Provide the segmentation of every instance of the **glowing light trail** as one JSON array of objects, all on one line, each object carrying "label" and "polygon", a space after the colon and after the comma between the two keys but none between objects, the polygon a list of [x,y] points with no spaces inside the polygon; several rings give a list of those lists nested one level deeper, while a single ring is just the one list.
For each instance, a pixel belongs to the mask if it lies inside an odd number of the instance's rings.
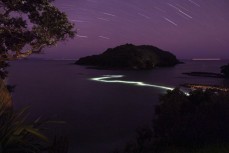
[{"label": "glowing light trail", "polygon": [[197,3],[191,0],[187,0],[190,2],[199,7],[201,7],[200,4]]},{"label": "glowing light trail", "polygon": [[105,21],[111,21],[109,19],[103,18],[97,18],[97,19]]},{"label": "glowing light trail", "polygon": [[103,36],[98,36],[99,38],[108,39],[109,40],[111,38]]},{"label": "glowing light trail", "polygon": [[109,13],[104,12],[103,14],[110,16],[111,16],[115,17],[116,15]]},{"label": "glowing light trail", "polygon": [[177,10],[182,14],[186,16],[191,19],[194,18],[177,7],[169,3],[167,3],[168,5]]},{"label": "glowing light trail", "polygon": [[164,17],[165,20],[176,26],[178,26],[176,23],[169,19]]},{"label": "glowing light trail", "polygon": [[94,78],[89,79],[91,80],[100,82],[111,83],[115,83],[130,84],[140,86],[152,87],[157,88],[168,90],[173,90],[174,88],[164,86],[149,84],[143,82],[131,81],[116,80],[112,80],[110,79],[122,78],[125,76],[123,75],[103,75],[105,76]]},{"label": "glowing light trail", "polygon": [[[130,81],[116,80],[112,80],[110,79],[122,78],[125,76],[123,75],[102,75],[104,76],[94,78],[90,78],[90,80],[99,82],[112,83],[117,83],[128,84],[140,86],[150,87],[162,89],[166,90],[170,90],[171,91],[175,89],[175,88],[163,86],[157,85],[149,84],[142,82],[134,81]],[[188,92],[183,91],[188,97],[190,94]]]},{"label": "glowing light trail", "polygon": [[150,17],[144,14],[140,13],[137,14],[147,19],[150,19]]},{"label": "glowing light trail", "polygon": [[88,38],[88,36],[80,35],[76,35],[77,37],[82,38]]}]

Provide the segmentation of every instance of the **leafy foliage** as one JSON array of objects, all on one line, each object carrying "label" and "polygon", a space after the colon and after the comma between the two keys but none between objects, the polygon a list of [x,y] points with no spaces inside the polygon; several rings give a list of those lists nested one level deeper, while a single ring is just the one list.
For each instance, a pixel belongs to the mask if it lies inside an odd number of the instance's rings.
[{"label": "leafy foliage", "polygon": [[50,3],[54,0],[0,0],[0,78],[4,79],[7,75],[7,71],[5,69],[7,65],[6,61],[15,60],[26,57],[34,53],[40,53],[43,48],[47,46],[55,45],[58,41],[62,41],[69,38],[73,38],[76,33],[74,29],[74,24],[69,21],[65,13],[61,12],[54,6]]},{"label": "leafy foliage", "polygon": [[209,149],[213,147],[214,152],[228,152],[229,142],[229,97],[229,93],[225,92],[215,92],[210,90],[204,91],[200,90],[192,91],[189,96],[184,93],[178,89],[174,89],[176,90],[170,91],[165,95],[161,96],[160,100],[160,104],[156,106],[155,113],[155,117],[153,121],[153,126],[149,128],[145,128],[141,130],[138,134],[136,141],[130,145],[127,145],[125,153],[144,153],[155,152],[163,153],[196,152],[200,152],[204,153],[206,152],[210,152]]},{"label": "leafy foliage", "polygon": [[44,47],[54,45],[59,41],[63,41],[69,38],[73,38],[75,34],[74,25],[70,23],[65,13],[60,11],[50,3],[54,0],[0,0],[0,153],[40,153],[44,151],[48,151],[54,153],[66,153],[68,148],[68,143],[64,143],[62,138],[60,139],[55,139],[54,144],[50,147],[44,148],[44,144],[47,144],[48,139],[40,132],[41,123],[38,119],[30,124],[26,122],[26,109],[16,113],[10,105],[12,102],[9,92],[3,81],[7,76],[6,68],[8,65],[7,61],[11,60],[15,60],[26,57],[34,53],[40,53]]},{"label": "leafy foliage", "polygon": [[27,107],[19,112],[15,112],[12,107],[12,101],[11,96],[9,92],[4,84],[4,83],[0,78],[0,152],[9,153],[40,153],[42,140],[44,141],[48,141],[48,140],[45,136],[40,133],[40,129],[39,128],[41,124],[42,123],[38,120],[37,120],[30,124],[26,122],[27,111]]},{"label": "leafy foliage", "polygon": [[5,69],[9,66],[7,62],[1,61],[0,62],[0,77],[1,79],[5,79],[7,77],[8,71]]},{"label": "leafy foliage", "polygon": [[48,140],[45,136],[40,133],[40,129],[38,128],[40,124],[37,119],[36,121],[35,121],[31,124],[26,123],[26,112],[27,108],[26,108],[21,111],[17,113],[7,107],[4,107],[3,103],[1,101],[0,112],[0,152],[9,153],[40,153],[42,149],[42,141],[48,141]]},{"label": "leafy foliage", "polygon": [[2,57],[9,57],[9,51],[16,52],[15,56],[18,56],[22,50],[28,44],[32,52],[39,52],[42,47],[56,44],[58,41],[67,39],[68,37],[73,38],[75,33],[73,30],[73,24],[69,22],[67,16],[62,12],[61,12],[47,0],[0,0],[1,11],[0,18],[0,54]]},{"label": "leafy foliage", "polygon": [[56,153],[67,153],[68,151],[68,139],[64,137],[55,137],[54,141],[52,142],[42,133],[46,132],[44,130],[48,127],[44,126],[49,123],[61,124],[65,122],[57,121],[41,121],[40,117],[39,119],[32,121],[34,122],[29,122],[27,121],[27,117],[28,107],[21,110],[21,111],[17,112],[15,111],[4,102],[2,101],[6,99],[4,99],[0,98],[0,153]]}]

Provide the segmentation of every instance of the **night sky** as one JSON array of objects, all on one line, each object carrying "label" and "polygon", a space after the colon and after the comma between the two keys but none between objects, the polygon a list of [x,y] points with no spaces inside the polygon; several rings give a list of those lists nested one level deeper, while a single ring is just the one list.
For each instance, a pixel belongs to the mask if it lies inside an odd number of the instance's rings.
[{"label": "night sky", "polygon": [[76,59],[82,56],[101,53],[107,49],[126,43],[132,43],[138,45],[146,44],[149,45],[153,45],[176,54],[178,58],[182,58],[186,59],[191,58],[229,58],[229,0],[57,0],[54,4],[56,6],[67,14],[70,20],[75,23],[78,33],[74,40],[72,40],[60,43],[55,47],[50,48],[45,50],[45,55],[40,55],[49,58],[65,58]]}]

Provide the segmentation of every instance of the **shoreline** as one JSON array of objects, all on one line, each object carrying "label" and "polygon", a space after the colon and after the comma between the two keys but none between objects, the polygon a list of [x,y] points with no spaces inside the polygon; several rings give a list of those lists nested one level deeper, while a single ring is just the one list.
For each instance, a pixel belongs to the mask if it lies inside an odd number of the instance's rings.
[{"label": "shoreline", "polygon": [[229,87],[227,87],[216,85],[199,84],[192,84],[186,83],[188,84],[183,84],[180,86],[193,90],[199,90],[197,89],[206,90],[213,90],[217,92],[218,91],[229,92]]},{"label": "shoreline", "polygon": [[225,78],[223,74],[218,73],[206,72],[186,72],[182,73],[182,74],[190,76],[204,77],[219,78]]}]

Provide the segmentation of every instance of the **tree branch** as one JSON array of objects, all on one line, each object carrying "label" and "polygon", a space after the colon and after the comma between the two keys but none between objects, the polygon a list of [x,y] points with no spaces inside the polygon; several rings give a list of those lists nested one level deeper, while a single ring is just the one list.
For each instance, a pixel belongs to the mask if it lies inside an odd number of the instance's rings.
[{"label": "tree branch", "polygon": [[0,62],[7,61],[12,61],[25,58],[31,55],[32,54],[36,54],[40,53],[42,49],[47,45],[44,44],[42,45],[41,45],[37,48],[32,49],[25,52],[22,52],[18,51],[14,54],[10,54],[12,55],[8,54],[2,55],[0,58]]}]

